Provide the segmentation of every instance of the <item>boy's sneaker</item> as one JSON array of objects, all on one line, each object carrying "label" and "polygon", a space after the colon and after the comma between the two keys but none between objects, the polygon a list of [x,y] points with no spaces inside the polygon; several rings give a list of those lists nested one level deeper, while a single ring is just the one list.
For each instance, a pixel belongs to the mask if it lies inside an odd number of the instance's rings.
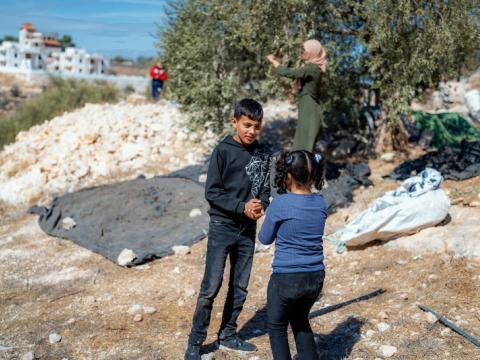
[{"label": "boy's sneaker", "polygon": [[198,345],[188,344],[187,349],[184,356],[184,360],[201,360],[200,349],[201,348],[200,345]]},{"label": "boy's sneaker", "polygon": [[257,347],[253,344],[245,341],[238,337],[238,335],[234,335],[224,339],[219,339],[218,341],[220,349],[234,350],[238,351],[249,352],[256,351]]}]

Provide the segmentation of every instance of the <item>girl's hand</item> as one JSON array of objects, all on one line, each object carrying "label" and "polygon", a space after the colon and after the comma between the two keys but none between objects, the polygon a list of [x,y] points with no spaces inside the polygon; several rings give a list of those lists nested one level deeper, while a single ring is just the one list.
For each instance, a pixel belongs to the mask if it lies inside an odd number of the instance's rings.
[{"label": "girl's hand", "polygon": [[257,220],[258,218],[262,216],[264,211],[260,200],[258,199],[251,199],[250,201],[246,203],[244,213],[246,216],[253,220]]}]

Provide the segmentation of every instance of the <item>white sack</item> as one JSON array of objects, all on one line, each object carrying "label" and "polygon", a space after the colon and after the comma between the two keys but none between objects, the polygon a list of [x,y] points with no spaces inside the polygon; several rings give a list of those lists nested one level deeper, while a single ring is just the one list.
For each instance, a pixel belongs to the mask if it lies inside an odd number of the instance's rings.
[{"label": "white sack", "polygon": [[427,168],[417,176],[405,180],[397,190],[389,192],[379,198],[367,209],[358,215],[343,228],[337,232],[340,243],[349,246],[359,246],[375,240],[387,240],[414,233],[424,228],[434,226],[443,221],[448,214],[450,203],[448,198],[444,191],[439,188],[444,179],[437,170]]}]

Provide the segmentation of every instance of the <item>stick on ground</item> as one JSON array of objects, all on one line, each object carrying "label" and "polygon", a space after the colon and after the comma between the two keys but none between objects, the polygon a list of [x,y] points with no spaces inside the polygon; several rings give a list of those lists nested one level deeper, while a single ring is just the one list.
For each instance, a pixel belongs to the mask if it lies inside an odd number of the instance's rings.
[{"label": "stick on ground", "polygon": [[456,325],[426,306],[422,305],[418,305],[421,310],[432,313],[440,322],[446,326],[464,337],[472,343],[478,347],[480,347],[480,340],[477,339],[473,336],[469,334],[465,331]]}]

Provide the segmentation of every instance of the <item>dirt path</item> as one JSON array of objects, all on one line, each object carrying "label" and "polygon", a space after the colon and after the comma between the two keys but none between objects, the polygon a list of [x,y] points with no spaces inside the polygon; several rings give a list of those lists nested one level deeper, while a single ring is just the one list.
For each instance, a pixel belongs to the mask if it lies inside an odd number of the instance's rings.
[{"label": "dirt path", "polygon": [[[181,359],[203,270],[206,243],[205,239],[192,247],[191,253],[183,257],[166,257],[136,268],[122,268],[101,257],[68,241],[50,237],[41,232],[34,216],[26,216],[0,228],[0,346],[12,348],[0,351],[0,359],[19,359],[23,354],[33,351],[38,359]],[[326,243],[326,258],[327,276],[323,295],[313,308],[315,315],[311,321],[318,343],[318,348],[324,359],[383,359],[381,345],[395,346],[398,350],[390,359],[480,359],[480,350],[440,324],[430,322],[416,304],[420,303],[433,308],[474,335],[480,338],[480,261],[457,259],[447,253],[420,255],[402,250],[373,246],[360,251],[351,251],[341,255],[334,254],[332,246]],[[210,355],[210,359],[270,359],[269,341],[265,331],[263,308],[266,302],[266,289],[272,258],[268,251],[256,253],[246,305],[239,322],[240,333],[260,347],[256,353],[245,356],[219,351]],[[376,187],[357,191],[354,204],[330,217],[328,221],[329,230],[335,228],[385,190],[396,187],[395,183],[374,181]],[[208,342],[214,341],[219,324],[225,292],[223,288],[214,307]],[[387,290],[383,294],[327,312],[318,310],[353,299],[378,289]],[[479,181],[464,182],[463,190],[456,184],[457,197],[466,198],[466,193],[479,194]],[[143,319],[137,323],[129,310],[135,304],[157,308],[154,314],[143,313]],[[61,342],[50,344],[48,335],[55,332],[62,336]]]}]

